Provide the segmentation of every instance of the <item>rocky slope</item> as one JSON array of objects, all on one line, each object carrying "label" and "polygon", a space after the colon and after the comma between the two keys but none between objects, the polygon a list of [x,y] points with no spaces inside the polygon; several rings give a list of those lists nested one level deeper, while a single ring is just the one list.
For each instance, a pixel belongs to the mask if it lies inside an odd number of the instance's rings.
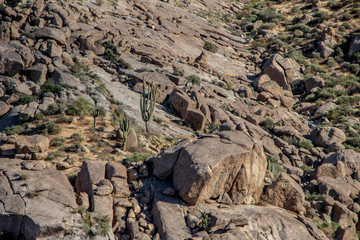
[{"label": "rocky slope", "polygon": [[[289,11],[289,1],[157,1],[153,0],[139,1],[29,1],[1,1],[0,70],[0,183],[0,237],[6,239],[298,239],[357,239],[359,204],[359,154],[348,146],[356,147],[356,118],[352,120],[353,137],[347,126],[323,123],[333,120],[328,113],[338,108],[339,102],[306,102],[313,97],[325,96],[323,90],[330,91],[324,75],[308,75],[309,65],[284,48],[274,48],[272,44],[260,46],[257,42],[272,43],[282,28],[269,31],[267,16],[275,16],[282,25],[287,19],[277,14]],[[139,103],[144,83],[157,85],[157,104],[150,125],[150,133],[146,133]],[[340,39],[333,29],[312,25],[324,39],[323,56],[327,51],[327,41]],[[128,137],[119,125],[126,115],[132,122]],[[356,51],[356,39],[350,48]],[[346,85],[333,87],[340,91]],[[319,16],[314,13],[309,18]]]}]

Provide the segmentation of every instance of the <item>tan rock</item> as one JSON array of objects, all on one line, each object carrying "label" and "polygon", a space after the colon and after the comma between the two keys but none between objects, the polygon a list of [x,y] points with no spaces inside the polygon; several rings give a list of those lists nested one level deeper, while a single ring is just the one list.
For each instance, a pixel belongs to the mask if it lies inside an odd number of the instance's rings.
[{"label": "tan rock", "polygon": [[42,153],[47,151],[49,147],[49,140],[47,137],[40,135],[34,135],[30,136],[27,136],[23,138],[22,138],[15,143],[16,152],[19,154],[25,153],[24,154],[28,153],[32,154],[33,153]]}]

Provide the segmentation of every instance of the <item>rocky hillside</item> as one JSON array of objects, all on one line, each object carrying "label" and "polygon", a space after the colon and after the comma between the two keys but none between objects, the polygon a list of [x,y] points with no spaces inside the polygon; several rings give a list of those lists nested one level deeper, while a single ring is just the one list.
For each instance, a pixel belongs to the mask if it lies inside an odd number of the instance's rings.
[{"label": "rocky hillside", "polygon": [[0,210],[0,239],[275,239],[358,239],[360,203],[360,167],[359,76],[359,38],[357,33],[360,4],[356,1],[288,1],[172,0],[168,1],[146,0],[96,0],[68,1],[38,0],[0,1]]}]

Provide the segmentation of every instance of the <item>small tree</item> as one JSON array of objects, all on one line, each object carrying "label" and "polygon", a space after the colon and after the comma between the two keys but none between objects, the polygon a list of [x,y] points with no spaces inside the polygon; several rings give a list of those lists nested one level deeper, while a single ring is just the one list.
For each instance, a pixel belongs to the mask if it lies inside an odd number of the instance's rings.
[{"label": "small tree", "polygon": [[96,130],[96,121],[98,116],[105,116],[106,114],[104,107],[101,106],[101,107],[98,106],[93,109],[94,127],[94,130]]},{"label": "small tree", "polygon": [[126,146],[127,137],[129,133],[131,127],[131,123],[127,117],[126,115],[125,117],[119,120],[120,130],[122,131],[123,135],[123,144],[122,149],[125,150]]},{"label": "small tree", "polygon": [[[140,101],[140,105],[142,116],[142,118],[145,123],[146,129],[146,133],[149,133],[149,128],[148,124],[149,122],[153,117],[154,110],[156,102],[157,90],[157,86],[154,86],[154,85],[153,81],[150,86],[150,84],[146,84],[144,78],[143,80],[143,90],[142,95]],[[148,89],[146,92],[146,85],[148,85]]]}]

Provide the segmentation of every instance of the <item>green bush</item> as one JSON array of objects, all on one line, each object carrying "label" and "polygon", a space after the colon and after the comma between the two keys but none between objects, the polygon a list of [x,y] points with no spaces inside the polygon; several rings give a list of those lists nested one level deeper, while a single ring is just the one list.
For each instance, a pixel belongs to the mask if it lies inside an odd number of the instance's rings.
[{"label": "green bush", "polygon": [[57,134],[61,132],[61,128],[56,123],[49,121],[47,122],[46,122],[36,125],[36,129],[35,127],[34,131],[39,134],[43,134],[48,135],[46,134],[52,135]]},{"label": "green bush", "polygon": [[311,141],[307,139],[305,140],[299,141],[297,145],[299,148],[303,148],[310,151],[314,146],[313,145]]},{"label": "green bush", "polygon": [[144,154],[138,153],[134,153],[133,155],[123,160],[123,162],[126,166],[127,165],[132,162],[143,162],[148,160],[153,156],[150,154]]},{"label": "green bush", "polygon": [[94,106],[90,102],[89,100],[84,97],[79,97],[79,98],[75,100],[72,104],[68,105],[66,110],[65,113],[72,116],[88,116],[92,115]]},{"label": "green bush", "polygon": [[17,105],[25,105],[31,102],[32,102],[36,101],[36,97],[34,96],[22,94],[19,97],[19,99],[17,103]]},{"label": "green bush", "polygon": [[63,87],[61,86],[50,83],[44,83],[41,87],[41,89],[42,93],[49,92],[56,94],[62,91],[63,91]]},{"label": "green bush", "polygon": [[260,126],[270,131],[272,131],[276,125],[276,124],[272,119],[268,118],[267,118],[262,122],[261,121]]},{"label": "green bush", "polygon": [[208,51],[213,52],[211,53],[216,53],[218,51],[218,47],[214,44],[210,42],[206,41],[205,42],[203,48]]},{"label": "green bush", "polygon": [[62,146],[65,142],[65,138],[61,136],[62,137],[56,137],[52,139],[51,138],[50,145],[51,146],[58,147]]},{"label": "green bush", "polygon": [[196,75],[192,74],[192,75],[186,77],[186,79],[194,85],[194,84],[196,85],[200,85],[201,80],[200,77],[199,77]]}]

